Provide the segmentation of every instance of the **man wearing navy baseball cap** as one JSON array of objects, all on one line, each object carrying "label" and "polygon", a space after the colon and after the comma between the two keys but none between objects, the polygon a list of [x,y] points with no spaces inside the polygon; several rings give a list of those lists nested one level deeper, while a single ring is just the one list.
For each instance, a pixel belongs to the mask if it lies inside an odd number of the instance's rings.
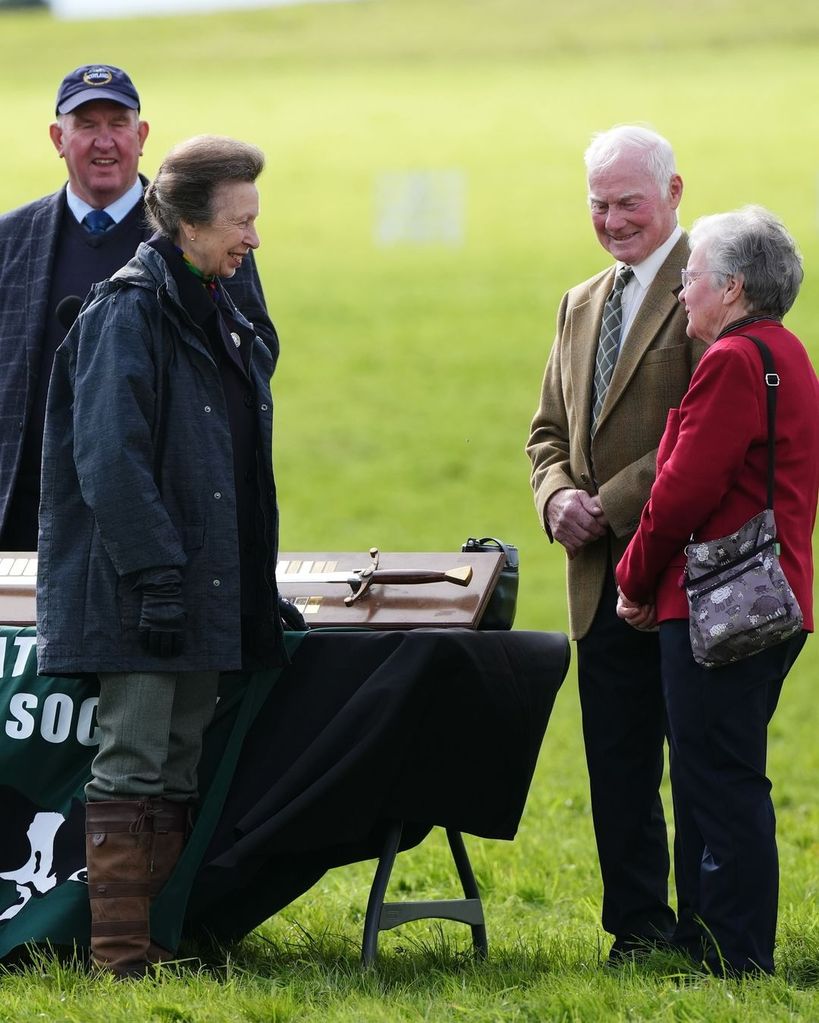
[{"label": "man wearing navy baseball cap", "polygon": [[83,104],[97,100],[107,99],[131,109],[140,110],[139,96],[129,76],[121,69],[108,65],[87,65],[78,68],[68,74],[63,80],[58,91],[56,109],[57,115],[66,114]]},{"label": "man wearing navy baseball cap", "polygon": [[[57,121],[50,126],[50,135],[57,152],[66,162],[68,173],[67,202],[75,218],[93,238],[102,238],[91,248],[108,247],[113,225],[119,226],[135,208],[141,214],[142,183],[138,176],[138,164],[149,129],[148,123],[139,118],[140,101],[129,75],[120,69],[109,65],[86,65],[73,70],[61,81],[56,100]],[[138,214],[130,226],[132,235],[141,218]],[[127,260],[134,252],[123,240]]]},{"label": "man wearing navy baseball cap", "polygon": [[[143,210],[143,191],[148,180],[139,174],[138,167],[150,126],[140,118],[140,97],[128,73],[113,65],[100,63],[80,66],[64,76],[56,95],[56,120],[49,127],[51,140],[67,167],[68,183],[54,193],[0,216],[0,262],[4,283],[3,301],[0,305],[0,362],[4,369],[0,382],[0,551],[34,551],[37,545],[41,451],[47,389],[54,355],[93,284],[108,278],[133,256],[139,244],[150,236]],[[269,318],[253,256],[250,252],[235,275],[224,283],[238,307],[277,359],[279,345],[275,329]]]}]

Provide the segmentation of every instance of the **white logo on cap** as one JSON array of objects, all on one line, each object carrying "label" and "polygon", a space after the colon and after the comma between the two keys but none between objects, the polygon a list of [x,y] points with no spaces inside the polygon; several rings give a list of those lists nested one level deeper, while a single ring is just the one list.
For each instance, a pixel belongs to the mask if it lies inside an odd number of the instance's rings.
[{"label": "white logo on cap", "polygon": [[104,67],[95,67],[90,69],[83,74],[83,80],[87,85],[98,86],[109,84],[112,80],[113,76],[110,70]]}]

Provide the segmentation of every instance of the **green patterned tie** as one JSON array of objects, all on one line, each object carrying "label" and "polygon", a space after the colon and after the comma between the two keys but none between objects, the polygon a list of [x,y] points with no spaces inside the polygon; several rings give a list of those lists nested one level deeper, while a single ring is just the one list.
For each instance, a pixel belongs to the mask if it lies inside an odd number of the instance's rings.
[{"label": "green patterned tie", "polygon": [[613,288],[607,299],[604,307],[596,359],[593,386],[593,398],[590,433],[593,438],[595,434],[598,420],[610,382],[618,354],[622,328],[622,292],[634,273],[632,267],[624,266],[617,274]]}]

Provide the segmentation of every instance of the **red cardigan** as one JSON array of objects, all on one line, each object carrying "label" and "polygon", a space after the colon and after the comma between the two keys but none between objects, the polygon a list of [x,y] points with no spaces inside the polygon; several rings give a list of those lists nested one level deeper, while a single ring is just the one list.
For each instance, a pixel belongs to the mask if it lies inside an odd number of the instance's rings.
[{"label": "red cardigan", "polygon": [[[636,533],[617,567],[616,578],[625,596],[635,602],[656,604],[658,621],[688,617],[687,598],[681,583],[685,559],[684,548],[692,535],[697,540],[713,539],[733,532],[767,505],[767,405],[761,357],[753,342],[734,333],[711,344],[700,361],[679,409],[671,409],[657,455],[657,475]],[[774,512],[781,549],[781,565],[801,607],[806,629],[813,631],[813,580],[812,539],[819,487],[819,382],[802,342],[779,323],[768,319],[750,324],[744,332],[756,335],[769,346],[780,381],[777,404]]]}]

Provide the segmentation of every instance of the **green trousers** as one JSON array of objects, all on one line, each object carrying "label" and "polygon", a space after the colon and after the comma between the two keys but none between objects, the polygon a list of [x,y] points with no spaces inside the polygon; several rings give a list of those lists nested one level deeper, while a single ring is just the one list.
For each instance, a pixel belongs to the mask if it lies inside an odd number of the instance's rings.
[{"label": "green trousers", "polygon": [[219,677],[218,672],[119,672],[100,674],[100,694],[97,716],[100,745],[92,764],[92,778],[84,789],[88,801],[160,797],[175,801],[194,802],[198,796],[197,771],[202,749],[202,736],[214,713]]}]

